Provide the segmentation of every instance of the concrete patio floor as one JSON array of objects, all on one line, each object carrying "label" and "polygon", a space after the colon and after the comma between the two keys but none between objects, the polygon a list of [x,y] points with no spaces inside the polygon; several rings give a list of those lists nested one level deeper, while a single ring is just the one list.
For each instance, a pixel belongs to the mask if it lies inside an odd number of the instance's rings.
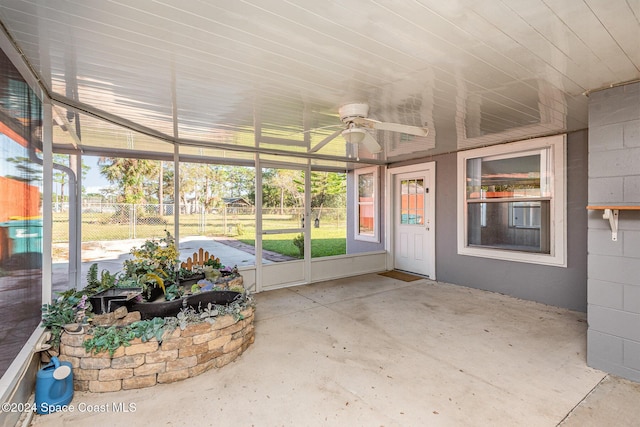
[{"label": "concrete patio floor", "polygon": [[[640,398],[640,385],[611,376],[586,366],[586,314],[580,313],[496,294],[427,280],[405,282],[373,274],[256,294],[255,343],[233,363],[191,379],[150,388],[100,394],[76,392],[72,402],[75,412],[33,416],[32,426],[89,425],[93,427],[119,425],[146,426],[152,423],[169,426],[487,426],[583,426],[636,425]],[[113,406],[135,404],[135,412],[115,412]],[[80,407],[95,409],[81,413]]]}]

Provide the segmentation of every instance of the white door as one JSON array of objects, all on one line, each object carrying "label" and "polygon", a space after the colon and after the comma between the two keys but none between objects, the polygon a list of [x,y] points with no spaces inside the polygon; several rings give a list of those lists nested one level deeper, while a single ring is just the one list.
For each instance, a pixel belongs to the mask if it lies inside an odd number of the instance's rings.
[{"label": "white door", "polygon": [[433,204],[435,189],[434,190],[435,165],[428,166],[420,165],[421,169],[394,173],[393,219],[394,223],[394,268],[423,275],[435,279],[434,228],[434,208]]},{"label": "white door", "polygon": [[[266,290],[309,283],[310,272],[310,233],[309,214],[306,208],[309,204],[308,196],[310,187],[310,173],[307,165],[291,165],[261,161],[256,173],[260,173],[260,195],[262,203],[257,203],[257,231],[256,248],[260,247],[263,260],[256,260],[260,278],[259,290]],[[270,250],[284,255],[266,258],[264,251]],[[271,192],[271,197],[266,197],[270,189],[279,189],[277,193]]]}]

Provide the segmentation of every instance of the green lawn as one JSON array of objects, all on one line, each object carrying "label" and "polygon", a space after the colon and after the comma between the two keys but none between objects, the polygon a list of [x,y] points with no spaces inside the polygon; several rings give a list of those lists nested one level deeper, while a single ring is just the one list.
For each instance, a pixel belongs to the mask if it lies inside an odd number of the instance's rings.
[{"label": "green lawn", "polygon": [[[113,215],[108,213],[95,213],[89,212],[82,215],[82,241],[124,240],[134,238],[158,238],[164,236],[164,229],[173,232],[173,216],[153,217],[144,219],[134,225],[126,222],[118,223],[113,221]],[[228,215],[225,221],[223,216],[210,214],[203,218],[199,215],[180,215],[180,236],[203,235],[212,237],[224,235],[237,237],[241,241],[255,246],[255,215]],[[346,224],[344,218],[331,218],[323,215],[320,228],[312,228],[312,242],[311,247],[312,257],[319,257],[346,254]],[[288,234],[271,234],[263,235],[263,249],[295,257],[300,257],[299,250],[292,242],[297,233]],[[295,228],[300,227],[299,215],[280,215],[272,214],[263,216],[263,230]],[[53,213],[53,243],[68,242],[68,217],[66,213]]]},{"label": "green lawn", "polygon": [[[346,253],[346,228],[327,227],[325,228],[312,229],[311,242],[311,254],[312,258],[337,255],[341,255]],[[293,244],[293,240],[299,233],[289,233],[287,234],[271,234],[263,235],[263,249],[298,258],[301,257],[298,247]],[[255,246],[255,241],[253,234],[249,235],[238,236],[238,240],[250,245]]]}]

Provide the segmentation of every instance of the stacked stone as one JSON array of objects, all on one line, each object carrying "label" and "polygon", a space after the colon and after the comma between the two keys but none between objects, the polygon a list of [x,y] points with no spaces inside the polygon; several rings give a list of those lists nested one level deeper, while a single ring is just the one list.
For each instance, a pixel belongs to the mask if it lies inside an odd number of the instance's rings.
[{"label": "stacked stone", "polygon": [[243,287],[243,277],[239,275],[230,275],[232,276],[221,277],[217,278],[215,284],[217,286],[224,289],[228,289],[236,287]]},{"label": "stacked stone", "polygon": [[166,332],[161,344],[154,338],[144,343],[138,338],[134,339],[129,347],[119,347],[111,357],[108,352],[93,354],[86,352],[83,346],[84,341],[92,337],[87,334],[74,335],[63,333],[60,348],[60,360],[71,362],[74,375],[74,389],[80,391],[107,392],[148,387],[161,383],[170,383],[198,375],[210,369],[221,367],[233,361],[254,342],[254,309],[250,307],[241,312],[245,319],[237,321],[230,315],[220,316],[213,325],[207,322],[188,325],[183,331],[179,328],[171,332]]}]

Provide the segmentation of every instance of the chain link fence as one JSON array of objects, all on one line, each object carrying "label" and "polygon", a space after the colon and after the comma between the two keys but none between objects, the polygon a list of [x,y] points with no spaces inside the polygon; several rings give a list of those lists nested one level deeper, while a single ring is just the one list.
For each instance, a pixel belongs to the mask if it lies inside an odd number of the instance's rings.
[{"label": "chain link fence", "polygon": [[[143,239],[158,238],[165,236],[165,230],[174,235],[174,204],[145,204],[85,203],[81,210],[82,254],[83,261],[88,261],[109,255],[115,259],[128,252],[131,247],[138,246]],[[216,209],[206,209],[201,205],[180,205],[180,237],[197,236],[234,238],[253,246],[256,234],[256,215],[255,208],[251,206],[228,206]],[[311,240],[312,256],[326,256],[346,254],[346,208],[318,208],[310,211]],[[53,218],[53,236],[52,254],[54,262],[66,262],[69,258],[69,214],[68,205],[60,203],[54,207]],[[263,208],[263,230],[296,229],[303,226],[304,209],[300,208]],[[263,235],[263,239],[283,241],[287,241],[292,248],[299,233]],[[272,247],[264,240],[262,247],[280,253],[286,253],[281,246]]]},{"label": "chain link fence", "polygon": [[[155,238],[162,237],[166,230],[173,234],[174,228],[174,204],[130,204],[108,203],[85,203],[82,207],[82,242]],[[206,209],[203,205],[187,204],[180,206],[180,236],[194,235],[217,236],[254,236],[256,215],[254,206],[226,206],[222,208]],[[265,230],[283,228],[298,228],[302,226],[304,210],[300,208],[263,208],[263,226]],[[346,228],[346,208],[313,208],[310,217],[312,227]],[[53,211],[53,243],[69,242],[68,221],[68,203],[55,203]]]}]

